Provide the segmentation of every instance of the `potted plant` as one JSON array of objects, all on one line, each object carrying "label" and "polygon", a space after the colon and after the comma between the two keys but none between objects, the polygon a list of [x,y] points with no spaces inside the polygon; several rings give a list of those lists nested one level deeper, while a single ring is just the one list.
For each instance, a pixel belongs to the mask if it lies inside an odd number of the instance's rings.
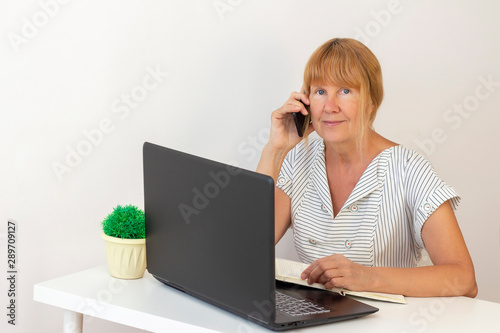
[{"label": "potted plant", "polygon": [[135,279],[143,277],[146,267],[145,227],[145,216],[143,211],[135,206],[131,205],[123,206],[118,205],[102,222],[102,237],[105,241],[106,254],[109,272],[114,277],[124,279]]}]

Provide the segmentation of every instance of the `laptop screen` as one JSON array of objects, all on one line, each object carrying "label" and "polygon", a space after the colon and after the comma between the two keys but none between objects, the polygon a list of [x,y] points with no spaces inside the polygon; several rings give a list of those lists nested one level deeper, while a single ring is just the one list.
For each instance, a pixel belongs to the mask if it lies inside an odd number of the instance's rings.
[{"label": "laptop screen", "polygon": [[270,304],[274,299],[274,184],[271,177],[198,157],[149,143],[145,143],[143,148],[147,262],[147,270],[159,280],[192,295],[243,316],[250,316],[256,319],[272,320],[274,306]]}]

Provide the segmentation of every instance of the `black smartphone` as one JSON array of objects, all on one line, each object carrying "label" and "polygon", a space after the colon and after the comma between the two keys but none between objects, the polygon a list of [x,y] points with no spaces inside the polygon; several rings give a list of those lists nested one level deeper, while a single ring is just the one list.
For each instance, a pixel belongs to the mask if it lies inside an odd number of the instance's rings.
[{"label": "black smartphone", "polygon": [[[295,112],[297,113],[293,113],[293,116],[296,127],[299,137],[303,137],[303,135],[306,129],[310,116],[305,116],[300,112]],[[304,104],[305,107],[309,114],[310,111],[309,108],[309,105]]]}]

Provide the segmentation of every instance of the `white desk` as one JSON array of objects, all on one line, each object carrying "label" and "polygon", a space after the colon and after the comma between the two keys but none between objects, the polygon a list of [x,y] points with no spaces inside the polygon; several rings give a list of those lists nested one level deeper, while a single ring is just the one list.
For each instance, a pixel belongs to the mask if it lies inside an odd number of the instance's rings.
[{"label": "white desk", "polygon": [[[66,309],[64,317],[64,332],[82,332],[83,314],[154,332],[228,332],[235,333],[271,332],[253,323],[166,286],[159,282],[147,272],[141,280],[121,280],[110,277],[105,265],[34,285],[34,300]],[[407,332],[498,332],[500,328],[500,304],[462,297],[454,298],[407,298],[408,304],[404,305],[373,301],[363,301],[380,309],[377,313],[352,320],[289,331],[314,333],[335,331],[339,332]]]}]

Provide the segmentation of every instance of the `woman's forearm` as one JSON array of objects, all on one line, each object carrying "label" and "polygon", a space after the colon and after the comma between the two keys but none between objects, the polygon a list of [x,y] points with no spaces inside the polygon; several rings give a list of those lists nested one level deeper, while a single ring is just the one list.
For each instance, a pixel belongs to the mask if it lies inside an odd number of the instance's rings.
[{"label": "woman's forearm", "polygon": [[286,151],[275,149],[267,144],[263,149],[260,160],[257,167],[256,171],[258,172],[272,177],[275,183],[276,183],[283,162],[288,152]]},{"label": "woman's forearm", "polygon": [[477,287],[473,268],[457,264],[445,264],[443,265],[427,266],[411,268],[377,267],[368,267],[372,272],[370,291],[400,294],[407,296],[422,297],[449,296],[462,296],[475,297],[477,294]]}]

